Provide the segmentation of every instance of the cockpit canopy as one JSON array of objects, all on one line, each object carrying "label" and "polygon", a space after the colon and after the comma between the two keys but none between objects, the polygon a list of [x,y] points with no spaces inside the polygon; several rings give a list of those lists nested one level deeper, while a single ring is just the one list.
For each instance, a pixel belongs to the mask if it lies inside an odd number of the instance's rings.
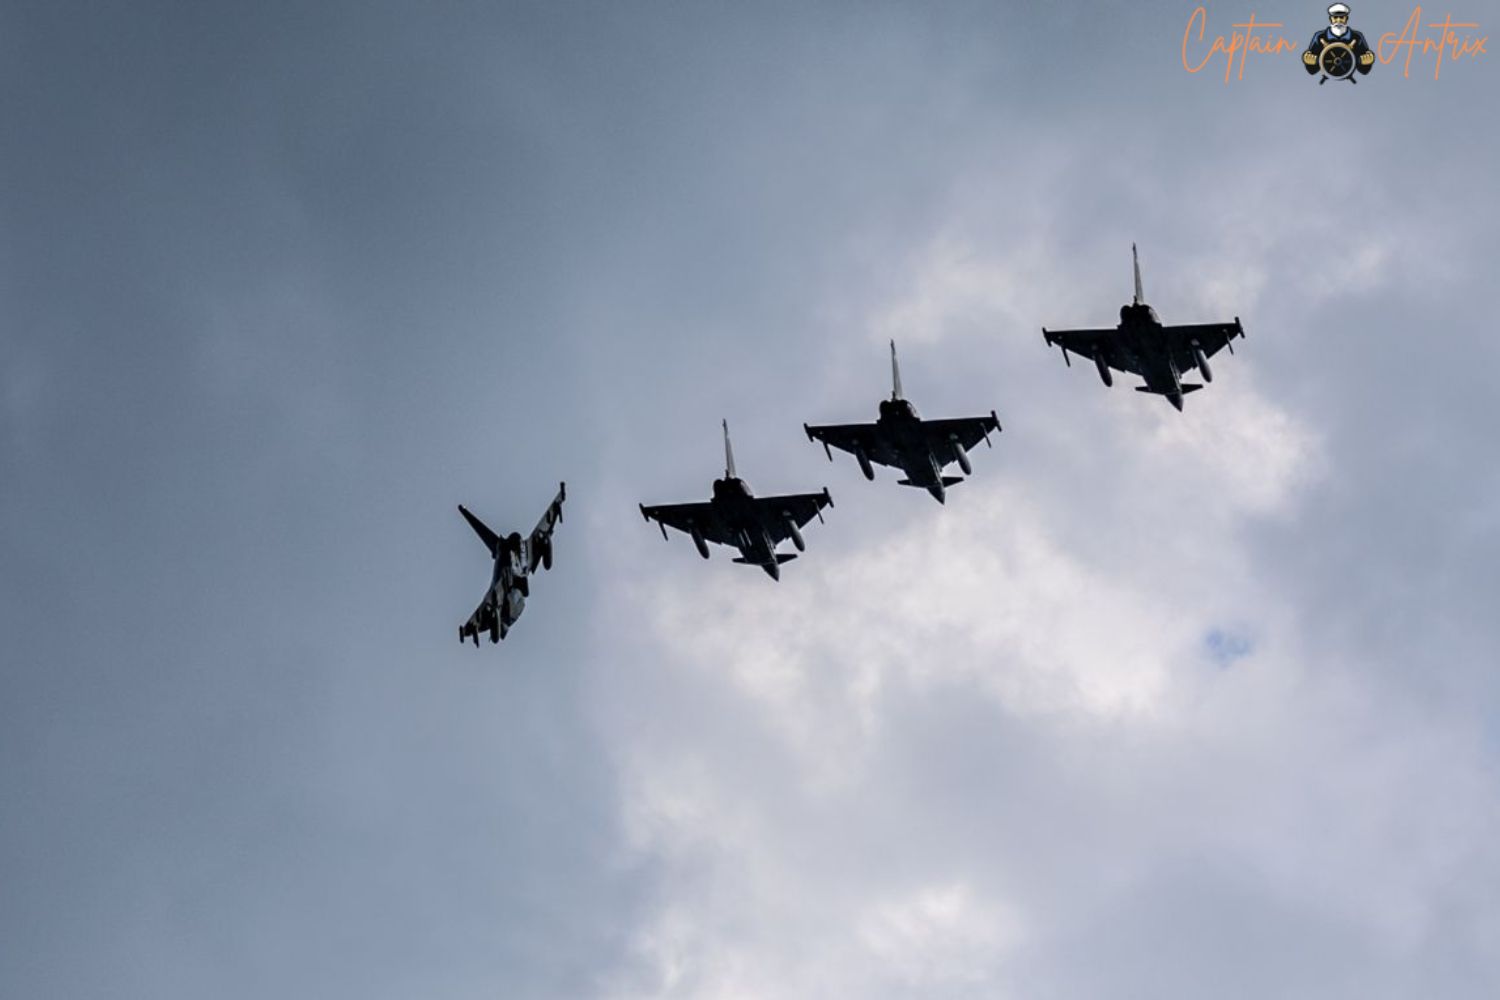
[{"label": "cockpit canopy", "polygon": [[882,419],[917,419],[917,414],[915,408],[909,401],[902,399],[888,399],[880,401],[879,408],[879,414]]},{"label": "cockpit canopy", "polygon": [[1128,304],[1121,307],[1120,314],[1121,326],[1160,325],[1160,321],[1153,309],[1149,305],[1142,303]]},{"label": "cockpit canopy", "polygon": [[713,495],[715,499],[734,497],[750,497],[750,491],[745,481],[737,477],[727,477],[713,481]]}]

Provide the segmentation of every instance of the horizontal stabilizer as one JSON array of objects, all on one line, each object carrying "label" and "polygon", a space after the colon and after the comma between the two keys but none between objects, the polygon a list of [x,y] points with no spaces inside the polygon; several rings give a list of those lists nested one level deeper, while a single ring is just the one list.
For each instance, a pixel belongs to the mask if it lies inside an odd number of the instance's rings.
[{"label": "horizontal stabilizer", "polygon": [[[1139,386],[1134,389],[1139,392],[1166,395],[1171,395],[1170,390],[1163,390],[1147,386]],[[1179,390],[1184,394],[1203,388],[1202,384],[1190,383],[1182,383]]]},{"label": "horizontal stabilizer", "polygon": [[[963,477],[947,476],[942,476],[941,481],[945,487],[954,485],[965,481]],[[914,487],[925,489],[930,488],[924,484],[915,483],[908,479],[903,478],[896,481],[900,485]]]}]

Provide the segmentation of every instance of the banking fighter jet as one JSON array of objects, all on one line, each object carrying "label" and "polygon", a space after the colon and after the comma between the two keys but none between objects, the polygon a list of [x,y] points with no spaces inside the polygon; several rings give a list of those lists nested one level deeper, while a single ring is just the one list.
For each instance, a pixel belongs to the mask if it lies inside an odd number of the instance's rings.
[{"label": "banking fighter jet", "polygon": [[529,579],[539,566],[550,570],[553,560],[552,532],[562,520],[562,506],[565,499],[565,484],[560,483],[559,491],[530,535],[524,540],[517,531],[505,537],[498,536],[462,505],[457,508],[489,550],[493,561],[491,581],[479,605],[466,623],[459,627],[460,642],[471,639],[477,648],[481,631],[488,631],[491,643],[498,643],[521,614],[529,591]]}]

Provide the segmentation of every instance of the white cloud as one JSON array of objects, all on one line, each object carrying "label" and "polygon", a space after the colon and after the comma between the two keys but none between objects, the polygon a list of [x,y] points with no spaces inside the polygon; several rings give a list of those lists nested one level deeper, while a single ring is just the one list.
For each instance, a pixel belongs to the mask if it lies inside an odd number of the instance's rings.
[{"label": "white cloud", "polygon": [[971,887],[962,882],[924,887],[903,896],[868,906],[857,921],[857,935],[870,960],[908,988],[927,990],[982,984],[992,979],[1018,935],[1018,920],[1003,907],[979,898]]},{"label": "white cloud", "polygon": [[[748,568],[691,562],[634,591],[622,615],[640,625],[656,686],[691,689],[734,718],[730,725],[664,712],[647,741],[623,735],[626,811],[678,817],[633,849],[666,872],[664,899],[637,934],[636,996],[1007,996],[1017,982],[1045,982],[1061,997],[1098,995],[1098,981],[1069,971],[1080,949],[1099,955],[1100,976],[1141,968],[1143,988],[1178,996],[1182,990],[1113,942],[1200,932],[1186,965],[1244,951],[1265,967],[1278,945],[1263,929],[1291,912],[1310,951],[1335,956],[1401,954],[1409,969],[1431,965],[1457,911],[1475,930],[1495,924],[1464,875],[1494,886],[1497,873],[1484,845],[1500,804],[1486,786],[1486,751],[1444,718],[1410,711],[1364,683],[1354,650],[1330,649],[1296,584],[1268,570],[1256,547],[1266,531],[1298,534],[1306,506],[1338,472],[1325,432],[1279,394],[1265,358],[1294,354],[1297,332],[1249,322],[1250,315],[1282,316],[1286,294],[1314,304],[1381,287],[1399,274],[1399,243],[1377,236],[1318,270],[1318,248],[1298,245],[1292,230],[1342,216],[1314,192],[1292,198],[1308,211],[1287,225],[1247,209],[1226,221],[1236,233],[1191,272],[1160,252],[1160,307],[1168,321],[1245,314],[1250,336],[1214,359],[1215,381],[1179,414],[1119,383],[1107,391],[1085,370],[1015,378],[1009,401],[1019,414],[944,508],[890,483],[846,479],[830,521],[848,528],[809,533],[810,550],[774,585]],[[904,280],[841,295],[873,345],[894,337],[915,369],[934,354],[976,382],[1045,361],[1036,318],[1088,322],[1077,266],[1048,232],[1042,197],[1003,233],[982,199],[910,255]],[[1267,974],[1271,992],[1324,974],[1292,963]],[[823,389],[834,397],[869,375],[833,369]],[[943,399],[942,387],[906,376],[917,400]],[[1271,188],[1296,186],[1289,174],[1254,165]]]}]

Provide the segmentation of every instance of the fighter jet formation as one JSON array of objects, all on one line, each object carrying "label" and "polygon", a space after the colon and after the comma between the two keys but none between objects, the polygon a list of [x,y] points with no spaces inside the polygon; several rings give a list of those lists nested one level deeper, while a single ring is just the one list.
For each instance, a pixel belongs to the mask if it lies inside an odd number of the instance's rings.
[{"label": "fighter jet formation", "polygon": [[[834,448],[852,454],[866,479],[873,480],[876,463],[902,471],[898,484],[924,489],[942,505],[950,489],[974,474],[969,452],[981,441],[993,448],[989,434],[1002,432],[997,415],[924,420],[904,394],[894,340],[890,344],[892,393],[879,403],[877,419],[871,423],[802,425],[808,440],[821,443],[831,462]],[[1163,396],[1181,413],[1185,395],[1204,387],[1182,379],[1196,369],[1206,384],[1213,378],[1208,359],[1244,334],[1240,321],[1167,326],[1145,301],[1138,253],[1133,243],[1134,294],[1115,327],[1054,330],[1042,327],[1045,343],[1059,346],[1069,367],[1071,353],[1092,360],[1105,386],[1112,386],[1114,370],[1134,374],[1144,379],[1137,391]],[[736,549],[735,563],[760,567],[773,580],[780,580],[781,566],[807,550],[801,529],[834,503],[826,486],[819,492],[757,497],[736,471],[727,418],[723,423],[725,473],[713,481],[710,500],[698,502],[638,506],[644,520],[656,522],[665,540],[669,526],[690,536],[700,556],[710,558],[710,543]],[[459,629],[459,639],[479,645],[479,632],[488,632],[492,643],[498,643],[521,614],[530,591],[530,578],[539,566],[550,570],[553,559],[552,532],[561,520],[566,485],[562,485],[530,536],[498,536],[461,504],[458,509],[489,550],[494,563],[490,583],[477,609]],[[779,552],[780,544],[789,539],[797,552]],[[945,474],[956,463],[964,477]]]}]

